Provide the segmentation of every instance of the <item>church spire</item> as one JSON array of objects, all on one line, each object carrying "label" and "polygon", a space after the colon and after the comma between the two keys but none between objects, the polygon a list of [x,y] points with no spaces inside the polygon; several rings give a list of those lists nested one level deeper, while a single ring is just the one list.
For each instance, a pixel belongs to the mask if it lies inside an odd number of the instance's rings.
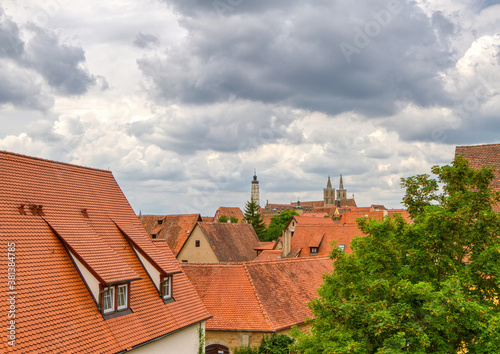
[{"label": "church spire", "polygon": [[342,190],[344,189],[343,185],[342,174],[340,174],[340,180],[339,189]]},{"label": "church spire", "polygon": [[328,176],[327,187],[325,188],[332,188],[331,179],[330,181],[330,176]]},{"label": "church spire", "polygon": [[256,171],[254,168],[254,174],[251,186],[251,201],[255,202],[259,207],[260,204],[260,200],[259,202],[260,195],[259,186],[259,182],[257,179]]}]

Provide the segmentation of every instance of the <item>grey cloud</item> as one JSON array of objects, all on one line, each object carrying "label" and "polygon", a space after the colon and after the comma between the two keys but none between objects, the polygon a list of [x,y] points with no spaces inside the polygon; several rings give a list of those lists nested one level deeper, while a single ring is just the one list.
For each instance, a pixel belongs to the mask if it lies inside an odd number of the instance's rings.
[{"label": "grey cloud", "polygon": [[23,53],[24,47],[24,43],[19,35],[19,29],[17,25],[4,11],[0,6],[0,57],[6,57],[17,58]]},{"label": "grey cloud", "polygon": [[289,125],[298,118],[297,114],[290,111],[275,109],[265,105],[249,102],[234,101],[217,107],[207,107],[205,110],[185,113],[188,117],[178,116],[172,112],[166,115],[154,117],[148,120],[131,123],[128,127],[128,134],[135,136],[143,141],[157,145],[161,148],[175,151],[181,154],[190,154],[202,150],[211,150],[223,152],[252,150],[264,145],[283,141],[298,144],[302,141],[302,132],[295,130],[289,129]]},{"label": "grey cloud", "polygon": [[[451,54],[442,43],[451,35],[445,19],[439,15],[432,21],[414,5],[401,2],[397,12],[389,12],[386,1],[367,1],[363,4],[342,1],[336,2],[280,2],[280,7],[264,2],[254,5],[245,0],[235,11],[221,18],[208,12],[189,10],[187,6],[174,1],[175,7],[185,15],[180,23],[189,32],[185,44],[168,50],[163,58],[145,57],[137,62],[145,77],[153,82],[150,92],[157,102],[169,103],[204,104],[224,101],[233,97],[262,102],[273,102],[333,114],[354,110],[372,116],[394,113],[397,101],[412,101],[421,106],[428,106],[450,103],[438,74],[452,64]],[[208,6],[193,2],[192,7],[202,9]],[[346,47],[355,51],[346,54]]]},{"label": "grey cloud", "polygon": [[54,88],[60,93],[64,95],[80,95],[85,93],[92,86],[96,84],[96,78],[87,71],[83,66],[85,62],[85,54],[82,48],[62,43],[56,35],[32,25],[32,29],[35,34],[34,38],[27,43],[26,48],[26,62],[39,73],[43,76],[49,85]]},{"label": "grey cloud", "polygon": [[0,105],[6,104],[10,104],[28,109],[33,109],[45,111],[52,107],[54,103],[54,99],[43,92],[41,83],[28,70],[7,64],[2,65],[0,62]]},{"label": "grey cloud", "polygon": [[[31,24],[20,26],[0,8],[0,104],[11,104],[18,107],[46,111],[53,106],[54,101],[47,89],[47,84],[59,94],[71,96],[84,94],[92,86],[98,82],[102,89],[107,89],[107,81],[101,77],[97,79],[84,68],[85,60],[85,55],[82,48],[63,43],[54,33]],[[25,42],[20,36],[20,30],[26,30],[29,39]]]},{"label": "grey cloud", "polygon": [[157,37],[153,35],[149,34],[145,34],[141,32],[139,32],[133,42],[134,46],[141,48],[146,48],[150,46],[155,46],[159,44],[159,41]]}]

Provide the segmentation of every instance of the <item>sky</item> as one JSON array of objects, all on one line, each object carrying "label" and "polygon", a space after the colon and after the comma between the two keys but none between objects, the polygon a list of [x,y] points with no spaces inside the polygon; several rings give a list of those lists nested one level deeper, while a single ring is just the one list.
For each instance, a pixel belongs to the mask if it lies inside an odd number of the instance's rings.
[{"label": "sky", "polygon": [[400,178],[430,172],[431,166],[451,163],[456,145],[500,144],[500,0],[389,0],[151,0],[135,1],[3,0],[0,9],[0,149],[90,167],[111,170],[136,213],[149,214],[199,213],[212,217],[219,206],[244,206],[250,198],[251,181],[255,169],[260,183],[260,204],[321,200],[329,175],[335,188],[341,174],[349,197],[354,196],[359,207],[382,203],[389,208],[402,208]]}]

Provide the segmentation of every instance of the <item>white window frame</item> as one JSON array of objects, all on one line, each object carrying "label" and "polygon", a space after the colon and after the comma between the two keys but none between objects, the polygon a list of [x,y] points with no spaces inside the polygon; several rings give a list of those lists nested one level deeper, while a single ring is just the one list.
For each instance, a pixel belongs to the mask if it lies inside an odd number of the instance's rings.
[{"label": "white window frame", "polygon": [[[103,313],[106,314],[110,313],[115,312],[115,288],[114,286],[110,286],[107,291],[104,292],[103,297]],[[108,295],[109,297],[111,306],[107,308],[107,303],[106,299]]]},{"label": "white window frame", "polygon": [[339,244],[338,248],[343,252],[345,252],[345,244]]},{"label": "white window frame", "polygon": [[162,295],[164,300],[167,300],[172,298],[172,276],[167,276],[163,279],[162,286]]},{"label": "white window frame", "polygon": [[[123,310],[128,308],[128,285],[126,284],[122,284],[124,285],[118,285],[117,288],[117,310]],[[124,289],[123,296],[124,300],[124,304],[120,306],[119,304],[120,292],[121,289]]]}]

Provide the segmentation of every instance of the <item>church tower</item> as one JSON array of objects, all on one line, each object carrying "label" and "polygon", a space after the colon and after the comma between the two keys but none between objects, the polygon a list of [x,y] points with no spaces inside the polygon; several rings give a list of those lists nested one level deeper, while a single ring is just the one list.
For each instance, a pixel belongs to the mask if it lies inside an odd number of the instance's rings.
[{"label": "church tower", "polygon": [[340,175],[340,182],[339,187],[337,191],[337,200],[342,200],[347,199],[347,192],[344,188],[343,184],[342,175]]},{"label": "church tower", "polygon": [[327,187],[323,189],[324,193],[324,206],[335,206],[335,190],[332,186],[330,179],[330,175],[328,178]]},{"label": "church tower", "polygon": [[254,174],[251,186],[251,201],[255,202],[258,205],[256,206],[260,206],[259,195],[259,183],[257,179],[256,172],[254,169]]}]

